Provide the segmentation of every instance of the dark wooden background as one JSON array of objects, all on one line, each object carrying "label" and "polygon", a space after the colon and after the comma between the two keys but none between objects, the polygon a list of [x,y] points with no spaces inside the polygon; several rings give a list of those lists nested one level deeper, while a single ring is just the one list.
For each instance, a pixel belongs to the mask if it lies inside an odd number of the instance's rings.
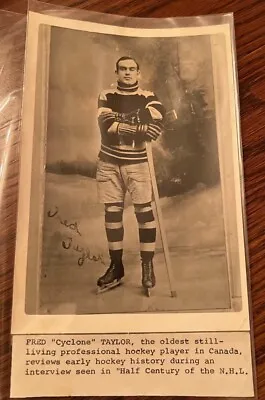
[{"label": "dark wooden background", "polygon": [[[138,0],[55,0],[51,3],[108,13],[142,17],[163,17],[190,16],[233,12],[235,20],[236,40],[239,82],[241,118],[246,204],[252,296],[255,344],[257,370],[258,394],[258,400],[265,400],[265,249],[265,190],[264,186],[265,180],[265,131],[265,0]],[[15,175],[10,174],[6,184],[7,190],[3,197],[5,201],[1,204],[2,216],[6,217],[4,225],[0,227],[0,257],[1,311],[0,332],[1,336],[0,355],[0,399],[9,399],[10,349],[9,337],[11,304],[12,298],[12,266],[14,254],[17,196],[17,180]],[[12,11],[25,13],[27,9],[27,2],[23,0],[0,0],[0,8]]]}]

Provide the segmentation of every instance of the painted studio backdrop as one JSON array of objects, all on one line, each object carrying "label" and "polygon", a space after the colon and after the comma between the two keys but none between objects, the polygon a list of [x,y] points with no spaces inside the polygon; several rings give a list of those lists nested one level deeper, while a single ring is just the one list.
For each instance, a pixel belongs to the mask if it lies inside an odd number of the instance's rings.
[{"label": "painted studio backdrop", "polygon": [[[37,314],[75,314],[137,312],[180,312],[231,309],[231,285],[226,253],[223,211],[218,153],[212,63],[211,42],[209,36],[173,38],[135,38],[76,31],[68,29],[52,28],[50,45],[48,99],[48,119],[47,124],[44,207]],[[97,122],[97,102],[100,91],[116,86],[115,65],[118,58],[125,55],[132,56],[138,60],[141,72],[140,87],[156,93],[171,116],[173,109],[177,119],[169,119],[163,136],[153,146],[153,153],[157,183],[177,294],[176,298],[171,297],[166,270],[164,253],[160,234],[158,229],[156,253],[154,260],[157,283],[150,298],[144,297],[141,288],[141,268],[139,250],[138,228],[131,201],[127,198],[124,216],[125,239],[124,246],[125,279],[123,285],[100,295],[95,294],[97,278],[104,273],[109,263],[107,242],[104,227],[104,207],[98,203],[95,175],[97,158],[100,146],[100,134]],[[26,309],[30,313],[32,300],[28,290]]]}]

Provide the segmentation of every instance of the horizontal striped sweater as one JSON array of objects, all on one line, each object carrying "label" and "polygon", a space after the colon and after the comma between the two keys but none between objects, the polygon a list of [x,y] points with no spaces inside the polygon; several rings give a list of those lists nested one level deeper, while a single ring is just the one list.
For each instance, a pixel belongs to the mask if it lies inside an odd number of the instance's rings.
[{"label": "horizontal striped sweater", "polygon": [[146,141],[156,140],[161,135],[163,127],[164,109],[161,103],[153,92],[140,89],[137,82],[135,85],[127,85],[118,83],[117,88],[103,91],[101,93],[98,100],[98,122],[101,134],[101,148],[99,154],[99,158],[106,161],[117,163],[136,163],[147,161],[146,145]]}]

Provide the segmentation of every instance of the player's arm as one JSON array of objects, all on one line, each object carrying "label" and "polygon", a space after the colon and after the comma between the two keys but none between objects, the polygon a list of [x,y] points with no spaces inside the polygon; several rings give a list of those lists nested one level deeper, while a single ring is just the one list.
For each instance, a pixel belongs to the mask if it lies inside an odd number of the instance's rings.
[{"label": "player's arm", "polygon": [[163,132],[163,122],[165,114],[164,108],[162,104],[154,93],[150,92],[150,94],[147,99],[147,103],[145,108],[137,110],[127,115],[127,121],[119,123],[116,128],[119,135],[132,136],[135,138],[138,137],[144,140],[157,140]]},{"label": "player's arm", "polygon": [[146,134],[147,140],[156,140],[163,133],[164,125],[165,110],[162,104],[158,98],[154,93],[150,92],[150,94],[147,99],[147,104],[145,108],[140,112],[140,117],[141,121],[144,121],[148,123],[148,128]]},{"label": "player's arm", "polygon": [[113,111],[109,106],[106,94],[102,92],[99,97],[98,104],[98,120],[101,131],[111,135],[116,134],[120,136],[125,136],[133,138],[131,139],[152,140],[157,140],[162,133],[163,127],[164,110],[161,103],[152,92],[148,98],[148,102],[145,108],[141,110],[138,109],[130,113],[118,113]]},{"label": "player's arm", "polygon": [[121,136],[125,136],[130,137],[133,139],[139,139],[145,141],[157,140],[162,133],[162,127],[161,125],[157,123],[141,124],[118,123],[117,128],[117,134]]},{"label": "player's arm", "polygon": [[98,100],[98,122],[101,132],[103,132],[109,134],[117,133],[117,128],[118,124],[117,117],[117,113],[113,111],[109,104],[107,97],[106,92],[102,92],[99,97]]},{"label": "player's arm", "polygon": [[104,132],[106,134],[119,134],[119,124],[130,125],[130,126],[140,123],[138,112],[139,110],[129,113],[122,113],[114,112],[110,106],[107,96],[107,94],[104,90],[100,95],[98,99],[98,122],[101,132]]},{"label": "player's arm", "polygon": [[145,107],[141,110],[139,110],[139,117],[142,123],[145,123],[162,124],[165,116],[165,110],[162,104],[156,95],[152,92],[151,91],[149,95],[147,98],[147,103]]}]

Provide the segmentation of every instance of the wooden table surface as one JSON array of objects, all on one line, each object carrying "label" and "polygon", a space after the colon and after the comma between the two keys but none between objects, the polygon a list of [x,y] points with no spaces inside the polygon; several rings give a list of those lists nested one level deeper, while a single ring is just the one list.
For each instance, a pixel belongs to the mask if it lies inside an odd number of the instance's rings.
[{"label": "wooden table surface", "polygon": [[[51,3],[109,13],[141,17],[166,17],[203,15],[213,13],[234,13],[235,22],[240,96],[241,121],[245,182],[246,205],[252,292],[253,313],[257,370],[258,390],[259,399],[265,400],[265,267],[265,248],[264,244],[265,236],[265,192],[264,188],[265,156],[265,129],[265,70],[264,66],[265,52],[265,0],[143,0],[92,0],[88,1],[80,0],[55,0]],[[8,348],[11,298],[10,272],[1,276],[1,306],[1,328],[5,333],[1,339],[1,352],[0,399],[8,399],[9,379],[9,360],[6,354]],[[0,261],[4,272],[12,266],[14,254],[17,189],[16,179],[12,194],[5,203],[5,207],[2,211],[4,216],[7,208],[13,210],[9,217],[9,224],[8,235],[4,234],[2,227],[0,233]],[[0,8],[17,12],[26,12],[27,4],[25,0],[0,0]]]}]

